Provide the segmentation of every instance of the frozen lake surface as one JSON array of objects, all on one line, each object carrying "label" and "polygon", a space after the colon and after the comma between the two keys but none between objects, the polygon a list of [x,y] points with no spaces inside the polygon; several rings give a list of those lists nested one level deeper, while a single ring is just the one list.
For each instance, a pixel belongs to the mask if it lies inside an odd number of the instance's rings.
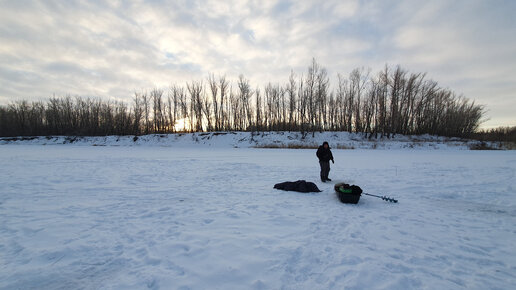
[{"label": "frozen lake surface", "polygon": [[[336,162],[332,167],[329,178],[359,185],[366,192],[394,197],[401,202],[394,204],[363,195],[358,205],[340,204],[333,190],[333,184],[320,183],[315,150],[260,149],[141,147],[2,145],[0,152],[0,289],[351,289],[512,289],[516,283],[516,155],[514,151],[407,150],[333,150]],[[273,190],[274,183],[299,179],[315,182],[323,192],[306,194]]]}]

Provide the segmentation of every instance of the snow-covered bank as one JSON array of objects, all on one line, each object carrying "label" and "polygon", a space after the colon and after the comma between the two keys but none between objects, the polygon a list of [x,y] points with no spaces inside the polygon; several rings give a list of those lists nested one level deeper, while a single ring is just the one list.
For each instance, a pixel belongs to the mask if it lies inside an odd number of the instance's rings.
[{"label": "snow-covered bank", "polygon": [[30,137],[0,138],[0,145],[11,144],[34,145],[57,145],[64,144],[106,146],[163,146],[180,147],[207,146],[227,148],[248,148],[252,147],[265,148],[315,148],[325,140],[329,142],[334,148],[345,149],[443,149],[464,150],[479,148],[505,149],[504,144],[493,142],[481,142],[473,140],[467,140],[426,135],[418,136],[409,136],[397,135],[391,138],[368,139],[364,134],[343,132],[317,132],[313,135],[309,133],[304,135],[298,132],[262,132],[258,133],[242,132],[221,132],[217,133],[158,134],[154,135],[134,136],[79,137],[62,136],[50,137]]},{"label": "snow-covered bank", "polygon": [[[367,192],[391,195],[401,201],[397,204],[387,203],[379,199],[364,196],[357,205],[339,204],[331,185],[318,182],[318,164],[313,150],[147,147],[110,147],[72,146],[0,146],[0,260],[0,289],[512,289],[516,283],[516,156],[513,151],[359,150],[334,150],[335,162],[329,177],[360,185]],[[314,180],[323,192],[311,194],[278,191],[272,188],[275,182],[299,179]]]}]

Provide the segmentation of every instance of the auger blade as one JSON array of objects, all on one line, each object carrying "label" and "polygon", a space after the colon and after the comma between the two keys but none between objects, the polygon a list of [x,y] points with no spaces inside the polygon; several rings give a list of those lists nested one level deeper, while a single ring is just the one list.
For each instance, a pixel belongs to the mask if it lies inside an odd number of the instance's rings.
[{"label": "auger blade", "polygon": [[396,203],[399,201],[397,200],[396,199],[385,196],[380,196],[372,194],[367,193],[363,193],[363,194],[375,197],[380,198],[383,200],[394,203]]}]

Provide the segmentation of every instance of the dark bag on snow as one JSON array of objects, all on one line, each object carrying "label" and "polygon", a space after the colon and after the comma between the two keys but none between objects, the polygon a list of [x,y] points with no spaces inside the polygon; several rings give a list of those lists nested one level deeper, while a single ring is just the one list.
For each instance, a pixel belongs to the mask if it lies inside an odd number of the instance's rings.
[{"label": "dark bag on snow", "polygon": [[357,204],[363,191],[362,190],[359,186],[346,184],[347,183],[337,183],[334,187],[336,193],[339,199],[342,203],[348,203]]},{"label": "dark bag on snow", "polygon": [[277,189],[288,191],[294,191],[306,193],[309,192],[321,192],[315,184],[311,182],[307,182],[304,180],[297,180],[299,181],[291,182],[287,182],[279,183],[274,185],[274,188]]}]

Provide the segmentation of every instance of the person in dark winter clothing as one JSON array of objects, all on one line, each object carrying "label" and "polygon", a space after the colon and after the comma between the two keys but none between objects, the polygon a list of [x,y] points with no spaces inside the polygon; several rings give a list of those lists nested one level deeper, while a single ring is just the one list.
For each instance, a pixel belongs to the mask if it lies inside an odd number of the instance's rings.
[{"label": "person in dark winter clothing", "polygon": [[328,177],[330,169],[330,165],[329,163],[330,159],[334,164],[334,159],[330,148],[328,142],[324,142],[318,149],[316,154],[319,160],[320,165],[321,169],[320,175],[321,179],[322,182],[331,181]]}]

